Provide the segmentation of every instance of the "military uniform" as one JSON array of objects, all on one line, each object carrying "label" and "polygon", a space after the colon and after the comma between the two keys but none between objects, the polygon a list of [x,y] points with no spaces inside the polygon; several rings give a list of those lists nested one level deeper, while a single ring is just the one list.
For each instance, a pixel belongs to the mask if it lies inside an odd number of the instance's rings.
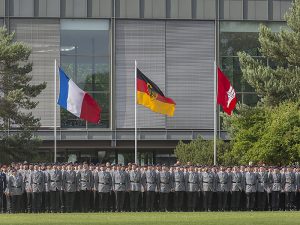
[{"label": "military uniform", "polygon": [[211,211],[212,207],[212,199],[213,193],[215,190],[215,174],[211,172],[204,172],[202,173],[203,193],[203,207],[205,211]]},{"label": "military uniform", "polygon": [[62,176],[62,183],[64,192],[65,200],[65,206],[66,212],[73,212],[74,208],[74,204],[75,196],[77,189],[78,185],[78,181],[76,172],[73,170],[65,170]]},{"label": "military uniform", "polygon": [[229,188],[229,177],[227,172],[225,172],[221,171],[217,173],[216,180],[217,180],[216,184],[216,188],[218,199],[218,209],[219,211],[223,211],[226,209],[227,203],[227,199]]},{"label": "military uniform", "polygon": [[90,170],[86,170],[84,169],[78,172],[78,188],[80,192],[80,196],[81,210],[83,212],[88,212],[90,208],[90,198],[91,190],[93,186],[93,178],[92,173]]},{"label": "military uniform", "polygon": [[36,213],[41,211],[42,199],[42,193],[45,189],[45,177],[43,172],[39,170],[34,170],[34,171],[30,173],[30,184],[32,192],[32,210],[35,214]]},{"label": "military uniform", "polygon": [[25,185],[26,201],[26,209],[28,213],[32,212],[32,191],[30,181],[30,176],[33,171],[28,169],[24,173],[24,177],[23,177]]},{"label": "military uniform", "polygon": [[286,210],[290,210],[294,209],[294,204],[297,187],[296,182],[296,177],[295,173],[291,172],[287,172],[283,174],[282,180],[283,186],[283,190],[285,193],[285,208]]},{"label": "military uniform", "polygon": [[171,193],[172,185],[172,178],[170,172],[166,171],[160,171],[158,174],[158,182],[159,200],[159,207],[161,211],[167,211],[168,207],[168,198],[170,191]]},{"label": "military uniform", "polygon": [[270,173],[269,177],[271,188],[272,206],[272,210],[275,211],[279,210],[279,206],[280,196],[279,196],[282,189],[282,178],[280,173],[277,173],[273,172],[271,173]]},{"label": "military uniform", "polygon": [[196,207],[198,191],[200,190],[199,184],[200,186],[200,178],[198,173],[193,171],[190,171],[185,174],[185,183],[187,195],[187,210],[190,212],[195,211]]},{"label": "military uniform", "polygon": [[258,181],[257,174],[253,172],[246,172],[245,175],[245,184],[246,202],[246,206],[247,210],[254,210],[256,194],[257,189],[257,185]]},{"label": "military uniform", "polygon": [[258,172],[257,177],[258,177],[257,190],[257,209],[260,211],[264,211],[266,206],[267,194],[268,189],[269,187],[269,183],[268,174],[265,172]]},{"label": "military uniform", "polygon": [[17,175],[13,175],[9,176],[7,186],[6,193],[11,196],[11,209],[12,213],[16,213],[21,212],[22,200],[22,195],[24,191],[24,187],[25,189],[23,178],[21,174],[15,174]]},{"label": "military uniform", "polygon": [[0,212],[1,214],[4,210],[4,192],[6,189],[7,185],[7,181],[6,174],[0,171]]},{"label": "military uniform", "polygon": [[174,171],[173,175],[173,179],[174,195],[174,208],[178,213],[178,211],[182,211],[183,207],[184,193],[185,195],[186,187],[185,176],[183,172],[184,171]]},{"label": "military uniform", "polygon": [[112,178],[110,173],[106,171],[98,171],[95,175],[94,183],[94,187],[95,189],[99,194],[99,209],[101,212],[105,212],[108,211],[108,206],[109,208],[108,201],[110,192],[112,189]]},{"label": "military uniform", "polygon": [[60,192],[62,189],[62,172],[57,169],[53,169],[49,171],[49,178],[48,183],[49,181],[50,199],[50,208],[52,212],[59,212],[60,210]]},{"label": "military uniform", "polygon": [[45,170],[43,171],[45,178],[45,189],[43,193],[44,196],[43,197],[45,212],[50,212],[50,185],[49,181],[50,179],[49,170]]},{"label": "military uniform", "polygon": [[129,192],[130,198],[130,208],[132,212],[136,212],[138,209],[138,202],[141,191],[142,183],[142,175],[140,171],[138,170],[133,170],[129,171],[130,191],[130,194]]},{"label": "military uniform", "polygon": [[146,209],[148,212],[152,212],[154,208],[155,194],[157,193],[155,193],[157,186],[157,174],[155,170],[148,170],[144,172],[144,177],[143,181],[146,183],[144,185],[146,193]]},{"label": "military uniform", "polygon": [[230,188],[231,194],[231,210],[233,210],[235,211],[240,209],[240,200],[241,194],[243,190],[243,186],[244,182],[243,181],[243,177],[241,173],[239,172],[232,172],[231,175],[231,184]]},{"label": "military uniform", "polygon": [[129,179],[128,175],[125,171],[119,170],[115,171],[113,173],[112,179],[113,189],[115,193],[116,201],[116,210],[119,212],[124,210],[124,206],[125,196],[126,191],[128,191],[129,185]]}]

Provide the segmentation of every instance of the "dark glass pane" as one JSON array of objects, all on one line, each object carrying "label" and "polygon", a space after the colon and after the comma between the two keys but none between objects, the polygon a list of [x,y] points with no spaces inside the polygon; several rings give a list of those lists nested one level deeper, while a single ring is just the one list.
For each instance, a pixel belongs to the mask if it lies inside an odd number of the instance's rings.
[{"label": "dark glass pane", "polygon": [[244,104],[251,106],[255,106],[259,100],[259,98],[255,93],[251,94],[249,93],[245,93],[243,97],[244,101]]}]

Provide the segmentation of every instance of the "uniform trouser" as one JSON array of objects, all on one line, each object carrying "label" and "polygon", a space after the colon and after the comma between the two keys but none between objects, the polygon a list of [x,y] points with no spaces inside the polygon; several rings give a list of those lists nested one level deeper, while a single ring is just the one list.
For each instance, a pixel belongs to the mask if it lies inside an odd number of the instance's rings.
[{"label": "uniform trouser", "polygon": [[277,211],[279,208],[280,195],[280,191],[272,191],[272,210]]},{"label": "uniform trouser", "polygon": [[109,206],[112,211],[114,211],[116,208],[116,199],[115,192],[113,191],[111,191],[109,195]]},{"label": "uniform trouser", "polygon": [[295,193],[296,192],[285,192],[285,209],[288,210],[294,209]]},{"label": "uniform trouser", "polygon": [[255,202],[256,192],[247,192],[246,195],[246,206],[247,210],[253,210],[254,208]]},{"label": "uniform trouser", "polygon": [[6,195],[6,210],[9,214],[11,211],[11,201],[12,203],[11,199],[11,195]]},{"label": "uniform trouser", "polygon": [[63,190],[60,190],[59,193],[59,198],[60,208],[61,212],[64,212],[65,206],[65,194]]},{"label": "uniform trouser", "polygon": [[259,211],[263,211],[265,210],[267,195],[268,194],[264,191],[265,192],[257,192],[257,208]]},{"label": "uniform trouser", "polygon": [[177,211],[181,211],[183,207],[183,203],[184,193],[186,192],[182,191],[175,191],[174,194],[174,210]]},{"label": "uniform trouser", "polygon": [[11,212],[13,213],[17,213],[21,212],[21,207],[22,195],[12,195],[11,198]]},{"label": "uniform trouser", "polygon": [[45,211],[48,212],[50,211],[50,203],[51,205],[50,200],[50,192],[49,191],[47,192],[43,192],[44,196],[44,203]]},{"label": "uniform trouser", "polygon": [[268,210],[271,210],[272,208],[272,193],[271,192],[267,192],[267,204]]},{"label": "uniform trouser", "polygon": [[32,192],[26,192],[26,204],[27,212],[32,212]]},{"label": "uniform trouser", "polygon": [[92,193],[88,190],[81,190],[80,193],[81,210],[81,212],[88,212],[90,207],[90,193]]},{"label": "uniform trouser", "polygon": [[50,210],[53,212],[59,212],[60,210],[59,206],[60,200],[60,191],[50,191]]},{"label": "uniform trouser", "polygon": [[132,212],[136,212],[138,208],[138,203],[140,192],[138,191],[130,191],[129,196],[130,194],[130,209]]},{"label": "uniform trouser", "polygon": [[241,193],[240,202],[240,206],[241,210],[246,210],[247,197],[245,191],[242,191]]},{"label": "uniform trouser", "polygon": [[65,206],[66,212],[68,212],[69,213],[75,211],[73,210],[74,208],[74,203],[76,192],[64,192],[65,200]]},{"label": "uniform trouser", "polygon": [[0,212],[1,214],[4,210],[3,208],[4,198],[4,193],[2,192],[0,192]]},{"label": "uniform trouser", "polygon": [[154,191],[147,191],[146,194],[146,209],[148,212],[152,212],[154,208],[154,204],[156,192]]},{"label": "uniform trouser", "polygon": [[32,195],[32,210],[35,214],[36,213],[41,211],[42,199],[42,192],[33,192]]},{"label": "uniform trouser", "polygon": [[236,211],[240,209],[240,200],[241,192],[239,191],[232,191],[231,194],[231,210]]},{"label": "uniform trouser", "polygon": [[120,212],[124,210],[124,206],[125,196],[126,192],[124,191],[117,191],[115,192],[116,202],[115,200],[116,204],[116,209],[119,213]]},{"label": "uniform trouser", "polygon": [[109,210],[108,209],[109,205],[108,207],[109,192],[99,192],[99,209],[101,212],[105,212]]},{"label": "uniform trouser", "polygon": [[212,198],[213,192],[211,191],[203,191],[203,207],[205,211],[211,210],[212,204]]},{"label": "uniform trouser", "polygon": [[99,207],[98,207],[99,205],[98,200],[99,202],[98,193],[97,191],[93,191],[91,195],[91,211],[97,212],[99,211]]},{"label": "uniform trouser", "polygon": [[197,198],[198,194],[198,192],[188,192],[186,193],[187,195],[187,210],[190,212],[194,211],[196,207]]},{"label": "uniform trouser", "polygon": [[227,205],[227,198],[228,192],[222,191],[218,192],[217,191],[218,201],[218,210],[225,210]]},{"label": "uniform trouser", "polygon": [[168,207],[168,201],[169,193],[164,193],[160,192],[159,199],[159,205],[160,211],[167,211]]}]

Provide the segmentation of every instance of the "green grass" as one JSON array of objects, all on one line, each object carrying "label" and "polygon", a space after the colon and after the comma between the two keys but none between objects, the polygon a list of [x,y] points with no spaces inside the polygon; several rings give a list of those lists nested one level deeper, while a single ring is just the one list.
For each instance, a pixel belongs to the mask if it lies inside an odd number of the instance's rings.
[{"label": "green grass", "polygon": [[102,225],[146,225],[150,224],[159,225],[163,225],[167,224],[174,225],[248,225],[300,225],[300,212],[208,212],[210,213],[202,212],[197,212],[195,213],[92,213],[86,214],[82,213],[64,214],[0,214],[0,224],[3,225],[13,224],[18,225],[26,224],[31,225],[66,225],[73,224],[88,225],[93,224]]}]

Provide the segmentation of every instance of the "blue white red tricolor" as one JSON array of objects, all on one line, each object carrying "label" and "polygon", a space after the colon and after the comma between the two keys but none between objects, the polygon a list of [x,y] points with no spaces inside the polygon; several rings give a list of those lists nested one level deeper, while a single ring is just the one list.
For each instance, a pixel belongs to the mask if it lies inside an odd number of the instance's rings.
[{"label": "blue white red tricolor", "polygon": [[65,73],[61,68],[59,68],[60,80],[60,92],[58,102],[59,105],[78,117],[92,123],[99,123],[101,118],[101,109],[97,102],[86,92],[80,89]]}]

